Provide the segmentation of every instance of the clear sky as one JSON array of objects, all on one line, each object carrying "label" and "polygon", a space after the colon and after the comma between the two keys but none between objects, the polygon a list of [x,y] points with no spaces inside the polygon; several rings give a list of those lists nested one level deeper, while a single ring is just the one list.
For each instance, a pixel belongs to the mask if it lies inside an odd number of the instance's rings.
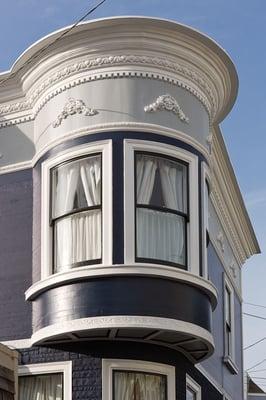
[{"label": "clear sky", "polygon": [[[172,19],[196,28],[212,37],[229,53],[235,64],[239,75],[240,85],[238,98],[234,107],[230,114],[222,124],[222,129],[233,166],[263,253],[247,262],[243,269],[243,296],[245,302],[266,305],[266,161],[266,129],[264,119],[266,112],[266,0],[107,0],[90,18],[94,18],[117,15],[146,15]],[[18,56],[32,43],[54,30],[73,23],[87,11],[90,6],[96,4],[96,0],[2,0],[0,18],[0,72],[9,69]],[[265,359],[257,369],[265,369],[252,375],[265,378],[255,380],[266,390],[266,340],[244,352],[246,369]],[[247,345],[266,336],[266,321],[244,316],[244,344]],[[244,304],[244,311],[266,317],[266,308],[260,308]]]}]

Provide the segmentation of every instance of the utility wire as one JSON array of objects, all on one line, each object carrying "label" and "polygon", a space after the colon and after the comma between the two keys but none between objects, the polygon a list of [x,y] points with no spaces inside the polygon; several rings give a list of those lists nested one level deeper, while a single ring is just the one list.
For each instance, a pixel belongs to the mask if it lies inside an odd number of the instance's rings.
[{"label": "utility wire", "polygon": [[258,307],[266,309],[266,306],[264,305],[257,304],[246,302],[245,302],[242,304],[248,305],[255,306],[253,307]]},{"label": "utility wire", "polygon": [[265,320],[266,320],[266,317],[263,317],[253,314],[243,312],[243,315],[245,315],[260,319]]},{"label": "utility wire", "polygon": [[242,350],[246,350],[250,348],[263,341],[266,339],[266,337],[263,337],[263,338],[249,345]]},{"label": "utility wire", "polygon": [[86,14],[84,15],[72,25],[51,43],[45,46],[36,53],[15,72],[10,74],[6,79],[0,80],[0,86],[15,76],[28,65],[38,57],[45,51],[60,40],[70,32],[81,22],[87,17],[91,14],[107,0],[101,0],[101,1],[97,3],[94,7],[90,8]]},{"label": "utility wire", "polygon": [[266,371],[266,369],[257,369],[259,370],[255,370],[251,372],[252,374],[258,372]]},{"label": "utility wire", "polygon": [[245,370],[247,371],[245,372],[249,371],[254,368],[262,364],[266,361],[266,359],[263,359],[263,360],[257,363],[251,367]]}]

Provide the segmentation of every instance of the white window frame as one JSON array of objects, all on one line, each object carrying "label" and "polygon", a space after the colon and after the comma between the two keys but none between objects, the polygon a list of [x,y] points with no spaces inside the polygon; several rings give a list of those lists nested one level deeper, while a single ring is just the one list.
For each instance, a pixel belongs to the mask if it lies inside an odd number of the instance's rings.
[{"label": "white window frame", "polygon": [[[102,262],[96,266],[110,265],[112,262],[112,140],[107,140],[87,144],[69,149],[43,162],[42,167],[41,188],[42,192],[41,199],[41,280],[55,275],[71,273],[71,269],[65,272],[60,272],[53,274],[53,263],[52,254],[53,238],[52,231],[53,229],[50,225],[50,203],[51,199],[50,195],[51,185],[51,169],[64,162],[69,161],[77,157],[88,156],[98,153],[102,153]],[[75,268],[76,272],[82,269],[91,267],[89,266]]]},{"label": "white window frame", "polygon": [[121,370],[138,372],[143,372],[166,375],[167,379],[167,400],[176,400],[175,377],[175,367],[169,365],[157,363],[135,360],[108,359],[102,359],[102,400],[113,400],[112,396],[113,394],[113,378],[112,380],[114,370]]},{"label": "white window frame", "polygon": [[[135,218],[134,185],[134,172],[135,168],[134,161],[134,153],[137,151],[151,152],[160,155],[170,156],[178,160],[185,161],[188,165],[189,187],[189,221],[187,224],[187,270],[195,275],[199,275],[199,235],[198,202],[198,156],[177,147],[161,143],[155,142],[128,139],[124,141],[124,233],[124,244],[125,264],[133,265],[140,265],[135,260]],[[161,264],[164,268],[166,264]],[[175,269],[176,267],[171,267]]]},{"label": "white window frame", "polygon": [[18,377],[37,375],[63,373],[63,400],[72,400],[72,361],[64,361],[62,362],[45,363],[22,365],[18,366]]},{"label": "white window frame", "polygon": [[201,180],[202,184],[201,193],[201,198],[202,210],[201,208],[202,216],[202,273],[204,278],[208,280],[208,260],[207,247],[206,232],[208,231],[209,233],[209,211],[208,207],[210,200],[210,196],[208,196],[208,204],[206,204],[206,191],[208,191],[207,186],[207,182],[209,186],[210,189],[211,185],[210,170],[205,162],[202,162],[201,167]]},{"label": "white window frame", "polygon": [[186,391],[188,387],[190,389],[196,394],[196,400],[201,400],[201,386],[192,378],[187,373],[186,376]]},{"label": "white window frame", "polygon": [[[237,374],[238,372],[238,368],[235,363],[235,318],[234,295],[234,291],[233,287],[225,273],[224,274],[224,279],[223,298],[224,320],[224,359],[223,357],[224,362],[228,367],[233,374]],[[227,290],[230,296],[230,304],[231,326],[231,332],[230,334],[231,338],[231,346],[229,354],[227,354],[225,348],[226,350],[226,290]]]}]

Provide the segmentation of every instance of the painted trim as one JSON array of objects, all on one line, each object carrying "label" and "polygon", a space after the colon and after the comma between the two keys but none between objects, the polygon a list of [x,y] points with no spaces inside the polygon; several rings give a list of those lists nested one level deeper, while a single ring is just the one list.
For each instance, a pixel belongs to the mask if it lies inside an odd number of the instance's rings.
[{"label": "painted trim", "polygon": [[216,381],[216,379],[211,376],[203,366],[199,363],[200,364],[195,365],[195,369],[196,367],[200,373],[207,379],[218,392],[224,396],[229,399],[231,399],[231,398],[226,392],[222,386]]},{"label": "painted trim", "polygon": [[198,206],[198,157],[195,155],[183,149],[167,144],[143,140],[124,139],[124,226],[125,238],[124,249],[125,263],[130,264],[135,264],[135,223],[134,194],[134,151],[145,151],[173,157],[189,164],[188,172],[189,176],[189,221],[187,224],[187,234],[188,270],[196,275],[199,275],[199,229]]},{"label": "painted trim", "polygon": [[213,307],[215,307],[217,302],[218,294],[217,290],[213,283],[197,275],[192,274],[187,271],[173,267],[162,266],[155,264],[146,264],[144,265],[136,263],[132,265],[91,265],[64,272],[51,275],[44,279],[34,284],[25,292],[26,300],[31,300],[38,296],[41,292],[59,284],[63,282],[71,282],[82,279],[94,277],[106,276],[129,275],[159,276],[163,278],[170,279],[183,282],[196,287],[207,293],[211,300]]},{"label": "painted trim", "polygon": [[206,180],[210,186],[211,180],[210,175],[210,171],[206,163],[202,161],[201,166],[201,206],[202,224],[201,229],[202,227],[201,235],[202,241],[201,239],[202,245],[202,274],[205,279],[208,279],[208,253],[206,237],[207,230],[209,234],[209,226],[208,222],[209,216],[209,212],[208,205],[206,201]]},{"label": "painted trim", "polygon": [[[235,339],[236,341],[235,332],[235,317],[234,294],[234,290],[230,282],[225,274],[223,274],[223,309],[224,341],[224,355],[223,360],[224,364],[228,367],[232,374],[238,374],[238,368],[235,363]],[[230,354],[226,354],[225,350],[226,346],[226,299],[225,295],[227,289],[230,296],[230,305],[231,327],[231,333],[230,331],[231,343]]]},{"label": "painted trim", "polygon": [[201,400],[201,387],[192,377],[187,374],[186,375],[186,389],[189,388],[196,394],[196,400]]},{"label": "painted trim", "polygon": [[63,373],[63,386],[64,400],[72,400],[72,361],[63,361],[61,362],[57,362],[37,364],[32,364],[22,365],[18,366],[18,376],[24,376],[44,374]]},{"label": "painted trim", "polygon": [[30,348],[31,346],[31,338],[25,338],[27,339],[22,339],[6,341],[1,341],[2,344],[11,348],[12,349],[19,349]]},{"label": "painted trim", "polygon": [[175,367],[169,365],[158,363],[137,360],[107,359],[102,359],[102,400],[113,400],[113,370],[139,371],[157,374],[166,375],[167,377],[167,400],[176,400],[175,375]]},{"label": "painted trim", "polygon": [[2,175],[14,172],[24,170],[33,168],[32,167],[32,162],[30,161],[22,161],[24,162],[19,162],[14,164],[10,164],[5,166],[0,166],[0,175]]},{"label": "painted trim", "polygon": [[206,343],[209,349],[214,349],[214,342],[212,334],[205,329],[197,325],[184,321],[165,318],[147,316],[118,316],[108,316],[92,317],[72,320],[54,324],[43,328],[39,330],[32,335],[32,344],[36,345],[47,339],[55,337],[58,335],[96,329],[129,328],[148,328],[162,330],[167,330],[189,334],[202,340]]},{"label": "painted trim", "polygon": [[86,144],[61,152],[54,157],[47,160],[42,163],[42,181],[41,186],[42,190],[41,199],[41,278],[44,279],[52,274],[52,229],[50,225],[50,178],[50,171],[52,168],[65,161],[69,161],[75,157],[84,156],[100,152],[102,155],[102,236],[102,264],[110,264],[112,261],[112,180],[112,140],[106,140],[99,142],[93,142],[93,144]]}]

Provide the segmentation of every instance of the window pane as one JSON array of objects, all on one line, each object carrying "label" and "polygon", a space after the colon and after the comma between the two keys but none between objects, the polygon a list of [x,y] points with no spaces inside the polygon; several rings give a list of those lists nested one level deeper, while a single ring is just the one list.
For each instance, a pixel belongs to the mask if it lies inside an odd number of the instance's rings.
[{"label": "window pane", "polygon": [[167,383],[166,376],[162,375],[156,375],[134,372],[130,372],[114,371],[114,389],[113,387],[114,399],[112,400],[167,400]]},{"label": "window pane", "polygon": [[197,396],[196,397],[196,392],[191,389],[191,388],[187,386],[186,391],[186,400],[196,400]]},{"label": "window pane", "polygon": [[141,258],[154,259],[173,262],[178,264],[185,265],[185,219],[180,216],[164,212],[141,208],[137,208],[137,257]]},{"label": "window pane", "polygon": [[137,192],[137,204],[144,204],[167,208],[186,213],[187,211],[187,167],[181,163],[163,158],[149,155],[137,154],[136,178]]},{"label": "window pane", "polygon": [[70,269],[75,264],[86,261],[101,259],[101,210],[96,209],[74,214],[59,220],[55,221],[54,232],[55,257],[54,268],[54,272],[59,272]]},{"label": "window pane", "polygon": [[72,211],[101,204],[101,155],[88,157],[66,163],[52,170],[53,205],[52,210],[52,218],[56,218]]},{"label": "window pane", "polygon": [[53,374],[49,375],[36,375],[21,377],[19,377],[19,400],[63,400],[63,378],[62,374]]},{"label": "window pane", "polygon": [[230,327],[231,323],[231,295],[227,287],[225,289],[225,312],[226,322]]}]

